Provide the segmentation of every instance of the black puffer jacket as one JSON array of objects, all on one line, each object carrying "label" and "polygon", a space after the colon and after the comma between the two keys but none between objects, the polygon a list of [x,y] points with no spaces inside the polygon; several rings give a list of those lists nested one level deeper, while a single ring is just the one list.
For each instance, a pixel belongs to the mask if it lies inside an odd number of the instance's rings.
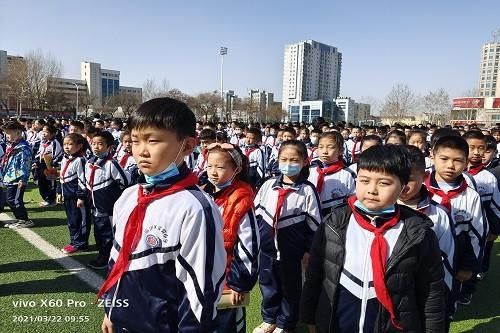
[{"label": "black puffer jacket", "polygon": [[[427,217],[406,207],[401,206],[401,219],[404,225],[391,257],[387,260],[386,284],[394,306],[397,320],[406,332],[416,333],[425,332],[445,332],[445,314],[444,273],[438,241],[434,233],[430,228],[432,223]],[[317,231],[311,248],[309,264],[306,273],[306,280],[303,288],[300,313],[302,322],[316,326],[319,333],[334,333],[337,292],[345,255],[345,237],[349,220],[352,213],[350,207],[346,206],[331,211]],[[375,333],[400,332],[392,326],[388,312],[381,305],[375,324]]]}]

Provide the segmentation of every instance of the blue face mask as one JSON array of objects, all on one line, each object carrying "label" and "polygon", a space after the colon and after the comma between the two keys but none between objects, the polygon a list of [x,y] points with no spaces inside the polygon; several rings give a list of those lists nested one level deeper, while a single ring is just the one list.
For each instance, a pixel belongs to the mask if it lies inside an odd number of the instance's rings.
[{"label": "blue face mask", "polygon": [[179,175],[179,170],[175,162],[178,158],[180,154],[184,147],[185,141],[184,139],[183,144],[182,144],[181,148],[177,154],[176,158],[161,172],[157,174],[153,175],[148,175],[144,174],[146,182],[149,184],[157,184],[162,182],[169,178],[175,177],[175,176]]},{"label": "blue face mask", "polygon": [[288,176],[295,176],[299,174],[302,168],[301,167],[299,164],[290,164],[280,163],[279,165],[279,169],[282,174]]},{"label": "blue face mask", "polygon": [[395,212],[395,205],[392,205],[384,209],[380,210],[371,210],[364,205],[360,200],[356,200],[355,204],[354,202],[354,206],[355,206],[367,214],[372,215],[377,215],[390,214]]},{"label": "blue face mask", "polygon": [[236,170],[232,177],[226,181],[222,183],[218,184],[214,183],[209,177],[208,181],[219,189],[222,190],[226,189],[226,188],[230,187],[236,175],[237,171],[238,170]]}]

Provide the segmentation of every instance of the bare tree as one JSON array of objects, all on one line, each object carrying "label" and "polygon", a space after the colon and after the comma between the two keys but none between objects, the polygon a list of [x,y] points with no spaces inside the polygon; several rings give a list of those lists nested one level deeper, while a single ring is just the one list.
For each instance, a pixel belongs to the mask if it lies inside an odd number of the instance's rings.
[{"label": "bare tree", "polygon": [[196,96],[189,98],[188,104],[195,113],[198,118],[204,121],[218,121],[217,112],[219,110],[221,103],[220,97],[217,91],[201,93]]},{"label": "bare tree", "polygon": [[396,118],[394,119],[403,118],[412,114],[415,107],[417,103],[417,98],[413,91],[409,88],[407,84],[403,84],[399,83],[393,87],[389,93],[386,97],[384,104],[381,111],[381,115],[385,117]]},{"label": "bare tree", "polygon": [[15,58],[11,60],[9,66],[9,70],[7,78],[7,84],[10,96],[13,96],[16,102],[16,110],[19,116],[22,111],[22,107],[25,102],[28,93],[27,70],[26,61],[22,58]]},{"label": "bare tree", "polygon": [[282,109],[281,105],[275,104],[269,107],[266,111],[267,119],[266,118],[267,121],[276,122],[280,122],[286,117],[287,113]]},{"label": "bare tree", "polygon": [[162,97],[166,97],[169,91],[170,91],[169,87],[169,83],[168,80],[164,79],[159,83],[154,79],[147,79],[143,84],[142,90],[143,94],[143,101],[146,101],[155,98]]},{"label": "bare tree", "polygon": [[136,110],[140,103],[141,102],[138,97],[132,94],[121,94],[117,96],[119,105],[120,105],[124,114],[125,118],[128,118],[134,110]]},{"label": "bare tree", "polygon": [[480,92],[478,88],[469,88],[462,93],[462,97],[479,97]]},{"label": "bare tree", "polygon": [[451,105],[449,96],[447,92],[442,88],[438,89],[438,90],[430,92],[423,97],[421,103],[424,109],[424,113],[427,117],[427,121],[431,123],[437,123],[444,124],[449,118],[449,114],[451,110]]}]

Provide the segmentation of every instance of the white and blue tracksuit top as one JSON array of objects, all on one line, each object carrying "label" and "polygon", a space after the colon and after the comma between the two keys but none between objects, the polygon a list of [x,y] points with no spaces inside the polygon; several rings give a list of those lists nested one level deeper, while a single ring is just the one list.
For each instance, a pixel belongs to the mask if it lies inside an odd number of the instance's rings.
[{"label": "white and blue tracksuit top", "polygon": [[[124,327],[133,332],[155,333],[160,332],[213,332],[213,324],[217,305],[224,286],[226,259],[222,233],[222,218],[217,206],[197,185],[154,201],[147,208],[143,224],[142,238],[131,255],[128,268],[117,284],[104,295],[108,300],[117,299],[128,299],[128,307],[109,307],[105,309],[111,321],[117,326]],[[138,184],[127,189],[116,203],[112,219],[115,238],[110,258],[110,269],[117,260],[127,221],[137,203]],[[184,177],[186,173],[182,172],[176,179]]]},{"label": "white and blue tracksuit top", "polygon": [[[85,199],[87,195],[86,187],[85,172],[86,159],[82,156],[71,156],[65,155],[62,160],[61,165],[60,176],[59,180],[60,184],[60,187],[58,187],[58,193],[62,194],[65,199]],[[64,175],[62,173],[68,161],[69,163]]]},{"label": "white and blue tracksuit top", "polygon": [[[302,258],[305,252],[309,251],[314,233],[321,222],[320,201],[314,185],[310,182],[304,179],[299,180],[294,184],[283,184],[283,176],[276,176],[266,181],[261,187],[254,200],[261,241],[261,252],[278,260],[283,256],[297,258]],[[295,190],[292,193],[288,194],[283,205],[276,228],[277,232],[274,231],[273,222],[277,205],[278,193],[278,188],[290,188]]]}]

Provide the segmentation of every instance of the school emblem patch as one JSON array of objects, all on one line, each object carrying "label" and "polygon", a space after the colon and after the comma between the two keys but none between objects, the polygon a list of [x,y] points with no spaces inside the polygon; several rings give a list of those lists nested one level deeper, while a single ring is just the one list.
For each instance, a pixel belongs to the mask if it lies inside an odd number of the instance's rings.
[{"label": "school emblem patch", "polygon": [[146,236],[146,244],[151,247],[159,247],[161,242],[159,238],[152,234],[150,234]]},{"label": "school emblem patch", "polygon": [[161,226],[157,225],[154,225],[150,226],[144,230],[144,240],[147,246],[150,247],[162,247],[167,241],[167,232],[165,228]]}]

